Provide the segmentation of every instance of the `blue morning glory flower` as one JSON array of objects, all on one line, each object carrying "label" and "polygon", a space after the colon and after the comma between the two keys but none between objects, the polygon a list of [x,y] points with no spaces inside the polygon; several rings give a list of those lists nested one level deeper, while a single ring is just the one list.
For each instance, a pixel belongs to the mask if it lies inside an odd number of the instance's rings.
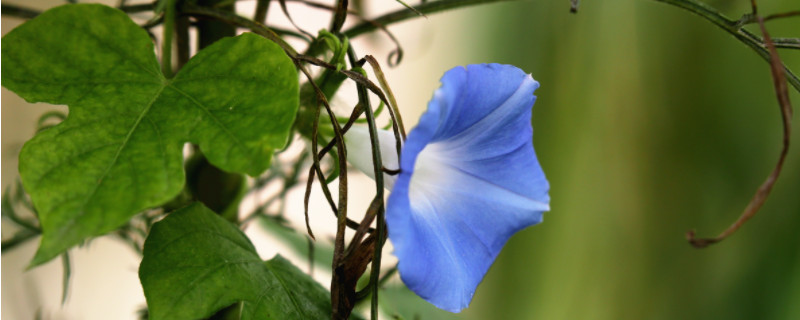
[{"label": "blue morning glory flower", "polygon": [[[468,306],[477,287],[507,240],[519,230],[542,221],[542,213],[549,210],[548,182],[537,160],[532,143],[531,109],[536,98],[532,93],[540,84],[515,66],[494,64],[482,64],[452,68],[441,79],[442,85],[434,94],[418,124],[408,135],[401,151],[400,172],[397,176],[385,175],[386,186],[392,190],[386,206],[386,220],[401,278],[407,287],[423,298],[441,309],[457,312]],[[367,129],[354,127],[347,133],[348,159],[354,166],[372,176],[372,168],[369,155],[369,139]],[[382,130],[379,137],[384,168],[398,168],[393,133]]]}]

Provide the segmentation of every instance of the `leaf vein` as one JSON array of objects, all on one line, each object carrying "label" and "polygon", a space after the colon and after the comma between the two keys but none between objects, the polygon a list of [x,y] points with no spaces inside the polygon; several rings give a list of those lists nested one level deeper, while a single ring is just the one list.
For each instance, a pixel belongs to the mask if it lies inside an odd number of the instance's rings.
[{"label": "leaf vein", "polygon": [[167,145],[163,137],[162,137],[160,129],[156,123],[149,117],[144,117],[147,121],[152,127],[156,134],[158,138],[158,144],[159,144],[162,157],[162,165],[164,169],[164,180],[165,182],[169,181],[169,171],[167,155],[166,151]]},{"label": "leaf vein", "polygon": [[[141,113],[123,140],[114,157],[101,176],[99,177],[98,182],[94,186],[84,202],[81,206],[81,208],[85,208],[87,204],[91,201],[99,188],[107,180],[105,179],[111,170],[116,164],[122,152],[125,148],[130,140],[131,137],[138,127],[142,120],[152,107],[160,96],[166,86],[162,86],[155,94],[151,100]],[[87,210],[81,210],[77,216],[69,220],[68,224],[64,227],[70,228],[81,218],[87,214]],[[102,219],[104,215],[100,215]],[[103,225],[101,223],[97,225]]]},{"label": "leaf vein", "polygon": [[155,249],[151,249],[157,254],[160,253],[162,249],[167,247],[173,243],[178,241],[184,238],[192,235],[196,233],[206,232],[220,237],[233,243],[237,246],[243,249],[247,252],[257,257],[257,255],[254,251],[254,248],[247,247],[242,245],[237,241],[229,236],[212,229],[205,228],[201,228],[187,232],[183,234],[176,236],[167,242]]},{"label": "leaf vein", "polygon": [[64,23],[65,26],[86,34],[88,37],[101,46],[107,48],[111,51],[117,54],[120,59],[130,61],[139,68],[149,74],[157,78],[162,79],[163,75],[148,68],[138,63],[138,62],[125,52],[120,50],[116,47],[111,45],[99,37],[88,30],[80,27],[75,23]]},{"label": "leaf vein", "polygon": [[220,265],[213,266],[204,272],[199,276],[186,285],[186,289],[179,295],[174,299],[167,310],[164,314],[167,315],[171,314],[171,311],[175,309],[179,305],[179,301],[183,299],[186,295],[194,289],[193,286],[196,282],[200,281],[210,276],[215,273],[220,269],[229,265],[237,265],[257,263],[261,263],[261,260],[237,260],[235,261],[228,261],[218,264]]},{"label": "leaf vein", "polygon": [[119,142],[114,142],[105,144],[86,150],[80,152],[72,155],[68,158],[48,169],[39,177],[34,181],[32,185],[38,185],[47,178],[50,177],[50,173],[57,169],[62,167],[64,163],[70,163],[81,158],[84,154],[92,153],[101,149],[111,146],[115,145]]},{"label": "leaf vein", "polygon": [[269,272],[270,272],[283,288],[292,303],[298,311],[303,317],[301,317],[305,319],[309,318],[305,313],[303,308],[300,307],[299,303],[293,293],[294,291],[289,288],[283,280],[272,268],[268,263],[263,264]]},{"label": "leaf vein", "polygon": [[190,95],[177,87],[169,83],[169,87],[176,91],[188,99],[211,118],[217,126],[221,128],[223,132],[227,134],[234,141],[235,145],[241,148],[245,151],[248,150],[237,136],[232,133],[224,123],[215,115],[210,111],[210,109]]}]

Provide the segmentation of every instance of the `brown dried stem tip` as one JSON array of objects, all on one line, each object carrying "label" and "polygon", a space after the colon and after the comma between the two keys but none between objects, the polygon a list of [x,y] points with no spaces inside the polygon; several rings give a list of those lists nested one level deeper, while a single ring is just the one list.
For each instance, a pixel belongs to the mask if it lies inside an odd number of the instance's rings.
[{"label": "brown dried stem tip", "polygon": [[782,63],[774,43],[767,30],[764,24],[764,18],[757,14],[756,0],[751,0],[752,10],[752,15],[757,21],[762,32],[765,46],[768,50],[770,55],[770,69],[774,87],[781,113],[783,126],[783,146],[778,160],[773,170],[767,178],[758,189],[746,208],[737,220],[728,228],[715,238],[695,238],[694,230],[687,232],[687,239],[695,248],[703,248],[709,245],[723,240],[739,229],[744,223],[755,215],[765,202],[779,176],[788,153],[791,133],[791,118],[793,113],[789,97],[786,77]]}]

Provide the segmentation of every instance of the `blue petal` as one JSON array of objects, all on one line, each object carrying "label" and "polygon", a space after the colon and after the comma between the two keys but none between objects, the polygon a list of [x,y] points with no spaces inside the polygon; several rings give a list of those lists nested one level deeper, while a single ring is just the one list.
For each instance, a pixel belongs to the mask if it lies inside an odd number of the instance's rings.
[{"label": "blue petal", "polygon": [[410,132],[401,153],[401,170],[388,201],[386,215],[390,238],[395,248],[401,278],[412,291],[442,309],[456,313],[469,305],[475,290],[507,240],[517,231],[541,221],[542,212],[549,210],[548,183],[536,158],[532,145],[531,108],[535,100],[533,92],[539,85],[530,76],[513,66],[490,64],[453,68],[442,77],[442,88],[436,91],[417,127]]}]

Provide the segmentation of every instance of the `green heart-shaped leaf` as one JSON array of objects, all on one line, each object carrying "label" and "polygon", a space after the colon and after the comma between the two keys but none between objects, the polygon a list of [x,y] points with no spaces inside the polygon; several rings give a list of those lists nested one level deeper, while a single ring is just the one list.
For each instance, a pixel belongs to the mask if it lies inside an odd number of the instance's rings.
[{"label": "green heart-shaped leaf", "polygon": [[209,317],[217,311],[238,302],[243,302],[241,314],[243,319],[324,319],[330,316],[331,308],[328,291],[279,255],[269,261],[262,261],[248,238],[234,225],[220,217],[201,204],[197,203],[172,213],[168,217],[154,225],[145,243],[143,259],[138,272],[147,301],[151,319],[197,319]]},{"label": "green heart-shaped leaf", "polygon": [[272,151],[285,145],[298,105],[297,75],[292,62],[276,44],[253,34],[224,39],[201,51],[171,80],[161,75],[150,37],[121,11],[102,5],[80,4],[54,8],[29,21],[7,34],[2,40],[2,85],[29,101],[69,105],[69,116],[64,122],[40,133],[25,144],[20,155],[20,175],[38,211],[44,237],[32,265],[42,264],[87,238],[115,230],[139,211],[167,202],[183,187],[182,148],[185,141],[198,144],[209,161],[223,170],[258,175],[268,168]]}]

